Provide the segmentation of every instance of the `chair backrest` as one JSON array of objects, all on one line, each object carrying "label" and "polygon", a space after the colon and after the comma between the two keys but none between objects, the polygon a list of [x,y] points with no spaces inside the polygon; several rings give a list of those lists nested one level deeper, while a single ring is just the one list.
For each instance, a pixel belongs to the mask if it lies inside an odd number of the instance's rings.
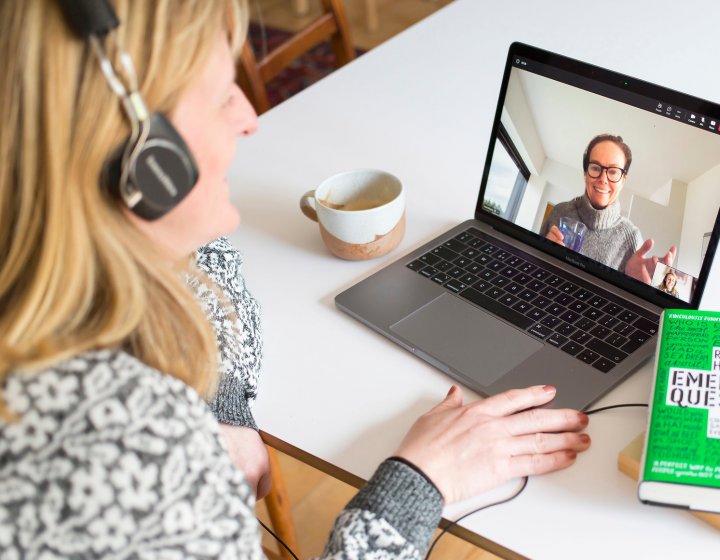
[{"label": "chair backrest", "polygon": [[249,41],[244,44],[237,67],[238,82],[259,114],[267,111],[270,107],[266,87],[267,82],[276,76],[291,63],[321,42],[329,39],[333,48],[338,68],[356,57],[342,0],[321,0],[323,14],[261,58],[257,58]]}]

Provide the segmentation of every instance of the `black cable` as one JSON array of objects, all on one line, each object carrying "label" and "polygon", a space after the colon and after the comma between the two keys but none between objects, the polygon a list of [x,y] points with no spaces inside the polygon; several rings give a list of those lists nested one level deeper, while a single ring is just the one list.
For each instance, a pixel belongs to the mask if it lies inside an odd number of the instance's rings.
[{"label": "black cable", "polygon": [[[516,493],[509,497],[500,501],[485,505],[469,512],[449,523],[433,541],[424,559],[428,560],[433,549],[441,537],[453,526],[457,524],[462,520],[485,509],[508,502],[514,499],[522,493],[526,487],[528,482],[528,477],[523,477],[523,481],[521,486]],[[632,407],[648,407],[647,403],[627,403],[625,404],[611,405],[584,411],[583,412],[588,415],[613,409]]]},{"label": "black cable", "polygon": [[588,415],[604,411],[618,408],[635,407],[648,407],[648,404],[644,403],[629,403],[625,404],[611,405],[594,409],[584,411],[585,414]]},{"label": "black cable", "polygon": [[272,530],[259,519],[257,520],[263,528],[283,546],[292,556],[295,560],[299,560],[299,558],[284,541],[277,536]]},{"label": "black cable", "polygon": [[433,549],[441,537],[452,527],[457,524],[462,520],[485,509],[511,501],[523,492],[528,482],[528,477],[522,477],[522,483],[519,489],[512,495],[499,501],[482,506],[463,515],[449,523],[433,541],[424,559],[428,560]]}]

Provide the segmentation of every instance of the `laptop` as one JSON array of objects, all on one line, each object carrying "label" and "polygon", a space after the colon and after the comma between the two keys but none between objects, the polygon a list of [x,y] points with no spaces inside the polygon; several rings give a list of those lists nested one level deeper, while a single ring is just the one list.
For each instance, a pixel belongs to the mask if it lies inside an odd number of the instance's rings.
[{"label": "laptop", "polygon": [[[720,236],[720,105],[521,43],[513,43],[509,50],[474,216],[336,296],[335,306],[482,395],[542,383],[557,386],[558,394],[551,406],[584,409],[621,382],[655,352],[659,316],[664,308],[698,308]],[[631,164],[611,150],[621,142],[604,139],[584,153],[593,138],[603,134],[619,136],[632,153]],[[652,238],[654,245],[643,261],[630,260],[639,244]],[[662,283],[670,271],[674,277],[671,290]],[[664,258],[673,246],[675,259]]]}]

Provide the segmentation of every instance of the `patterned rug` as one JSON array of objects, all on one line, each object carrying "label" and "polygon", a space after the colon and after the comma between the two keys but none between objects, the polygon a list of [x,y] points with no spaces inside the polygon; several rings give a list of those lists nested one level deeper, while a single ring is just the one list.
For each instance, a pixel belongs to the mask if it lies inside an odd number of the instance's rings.
[{"label": "patterned rug", "polygon": [[[266,85],[271,108],[326,76],[336,69],[335,56],[329,42],[324,42],[319,44],[312,50],[295,61]],[[265,26],[264,31],[258,24],[250,22],[249,39],[257,56],[261,57],[262,53],[271,51],[288,37],[290,33],[278,29]],[[361,55],[365,51],[357,50],[357,56]]]}]

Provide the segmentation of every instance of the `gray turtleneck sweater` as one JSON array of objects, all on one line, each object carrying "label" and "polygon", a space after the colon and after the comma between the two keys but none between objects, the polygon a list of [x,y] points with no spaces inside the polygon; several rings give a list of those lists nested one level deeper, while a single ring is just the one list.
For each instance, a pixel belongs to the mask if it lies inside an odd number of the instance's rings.
[{"label": "gray turtleneck sweater", "polygon": [[555,206],[541,227],[539,234],[545,236],[550,229],[552,225],[559,226],[560,217],[568,217],[582,222],[589,228],[579,253],[594,260],[623,272],[626,264],[631,255],[639,249],[643,242],[642,236],[639,229],[629,220],[620,215],[620,206],[617,200],[606,208],[599,210],[593,207],[585,194],[566,202],[560,203]]}]

